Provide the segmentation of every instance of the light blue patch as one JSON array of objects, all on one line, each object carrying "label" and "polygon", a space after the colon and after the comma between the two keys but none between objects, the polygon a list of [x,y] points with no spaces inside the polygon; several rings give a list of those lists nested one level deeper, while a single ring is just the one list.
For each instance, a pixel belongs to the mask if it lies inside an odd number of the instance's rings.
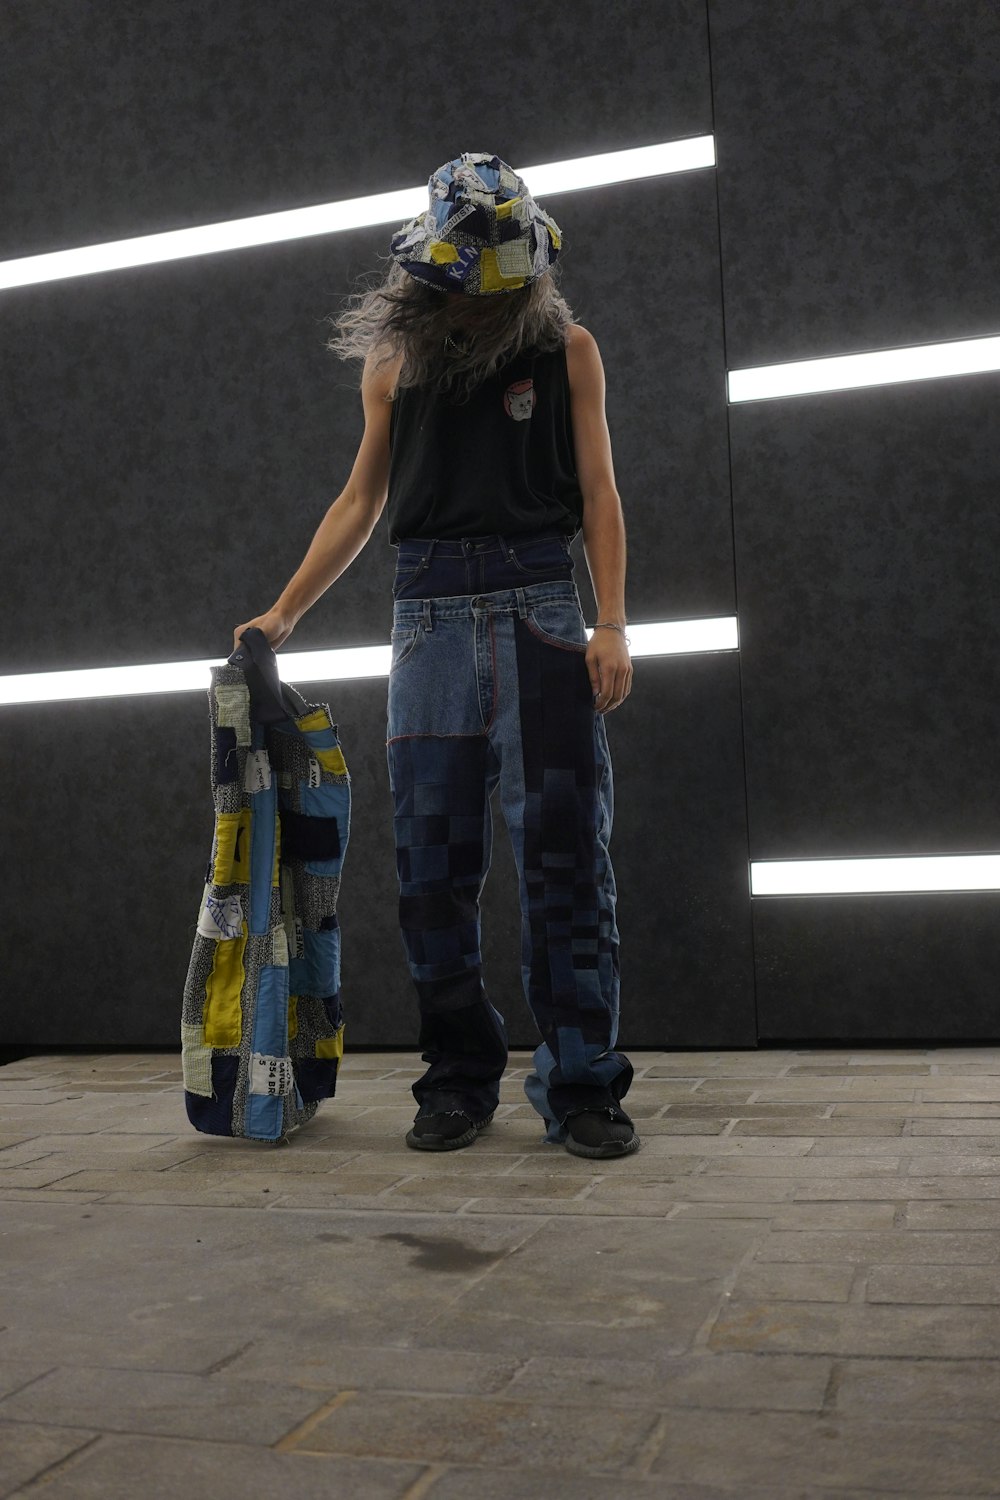
[{"label": "light blue patch", "polygon": [[346,782],[321,782],[317,787],[301,782],[302,810],[306,815],[326,817],[336,817],[343,837],[344,827],[350,814],[350,785]]},{"label": "light blue patch", "polygon": [[528,1101],[548,1125],[543,1140],[549,1144],[563,1144],[567,1136],[566,1126],[550,1117],[547,1094],[549,1081],[554,1064],[554,1057],[546,1044],[542,1044],[536,1051],[533,1059],[536,1071],[528,1075],[524,1081],[524,1090]]},{"label": "light blue patch", "polygon": [[297,958],[291,957],[289,963],[289,993],[312,996],[322,999],[336,994],[340,987],[340,966],[341,936],[339,928],[316,931],[303,930],[303,955]]},{"label": "light blue patch", "polygon": [[254,1021],[251,1050],[255,1053],[273,1057],[280,1057],[287,1054],[287,1021],[289,968],[283,966],[267,965],[261,968]]},{"label": "light blue patch", "polygon": [[248,1135],[266,1139],[277,1139],[282,1133],[283,1111],[283,1096],[250,1095],[248,1097],[245,1119],[245,1130]]},{"label": "light blue patch", "polygon": [[[251,820],[251,842],[250,861],[251,875],[249,909],[247,916],[248,932],[254,935],[270,931],[269,914],[275,855],[275,824],[277,801],[276,779],[272,777],[271,786],[250,794]],[[264,725],[254,724],[254,749],[260,748],[258,738],[263,743]]]},{"label": "light blue patch", "polygon": [[306,861],[304,867],[308,873],[323,876],[339,875],[342,871],[350,830],[351,791],[349,783],[335,783],[321,782],[319,786],[312,787],[300,782],[301,809],[304,815],[336,819],[340,843],[340,855],[327,859]]}]

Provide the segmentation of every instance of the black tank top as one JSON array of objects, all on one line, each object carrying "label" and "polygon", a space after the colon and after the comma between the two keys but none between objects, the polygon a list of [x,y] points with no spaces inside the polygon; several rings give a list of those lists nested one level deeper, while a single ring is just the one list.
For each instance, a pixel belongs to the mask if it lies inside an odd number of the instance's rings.
[{"label": "black tank top", "polygon": [[390,463],[387,504],[389,543],[408,537],[456,538],[494,534],[511,535],[556,529],[573,538],[582,525],[583,500],[576,473],[565,346],[552,352],[523,349],[477,387],[463,405],[427,387],[398,387],[390,421]]}]

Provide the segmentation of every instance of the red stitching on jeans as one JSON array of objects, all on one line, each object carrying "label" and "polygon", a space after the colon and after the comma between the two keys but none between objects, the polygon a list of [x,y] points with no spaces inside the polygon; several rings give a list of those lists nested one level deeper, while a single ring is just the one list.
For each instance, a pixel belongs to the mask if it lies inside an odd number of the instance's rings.
[{"label": "red stitching on jeans", "polygon": [[458,733],[454,734],[429,731],[395,735],[386,741],[386,746],[400,740],[425,737],[442,738],[475,738],[482,737],[483,731],[467,734]]},{"label": "red stitching on jeans", "polygon": [[528,629],[540,640],[556,648],[578,653],[587,651],[587,645],[563,643],[549,637],[543,633],[526,617],[524,622]]}]

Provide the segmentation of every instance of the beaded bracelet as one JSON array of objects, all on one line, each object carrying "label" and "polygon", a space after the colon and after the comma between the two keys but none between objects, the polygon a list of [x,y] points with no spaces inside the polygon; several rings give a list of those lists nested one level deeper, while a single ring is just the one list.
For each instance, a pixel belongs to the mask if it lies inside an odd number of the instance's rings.
[{"label": "beaded bracelet", "polygon": [[627,645],[631,644],[630,638],[625,632],[623,627],[611,622],[597,622],[593,628],[609,628],[614,629],[622,635]]}]

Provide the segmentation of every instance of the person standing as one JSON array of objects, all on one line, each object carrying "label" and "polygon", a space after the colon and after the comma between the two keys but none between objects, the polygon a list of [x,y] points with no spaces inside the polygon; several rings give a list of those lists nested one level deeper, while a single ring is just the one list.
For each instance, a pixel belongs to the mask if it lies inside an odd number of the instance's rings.
[{"label": "person standing", "polygon": [[[257,625],[277,650],[301,617],[362,551],[386,507],[389,543],[397,547],[387,711],[387,760],[393,803],[401,936],[420,1011],[419,1043],[428,1069],[411,1088],[419,1108],[405,1142],[416,1150],[449,1150],[470,1146],[494,1117],[508,1052],[505,1024],[482,982],[479,899],[492,857],[492,794],[497,786],[519,873],[522,984],[541,1038],[524,1091],[546,1126],[545,1139],[579,1156],[626,1156],[641,1144],[622,1102],[633,1078],[632,1064],[618,1048],[620,974],[615,881],[609,853],[614,785],[604,718],[630,695],[632,681],[624,603],[626,544],[604,407],[605,379],[596,339],[574,319],[555,282],[563,234],[512,168],[497,155],[465,152],[439,168],[429,177],[429,208],[392,235],[389,273],[338,318],[329,347],[342,358],[363,357],[364,435],[347,485],[325,516],[298,571],[270,610],[235,629]],[[589,640],[569,547],[580,529],[599,610]]]}]

